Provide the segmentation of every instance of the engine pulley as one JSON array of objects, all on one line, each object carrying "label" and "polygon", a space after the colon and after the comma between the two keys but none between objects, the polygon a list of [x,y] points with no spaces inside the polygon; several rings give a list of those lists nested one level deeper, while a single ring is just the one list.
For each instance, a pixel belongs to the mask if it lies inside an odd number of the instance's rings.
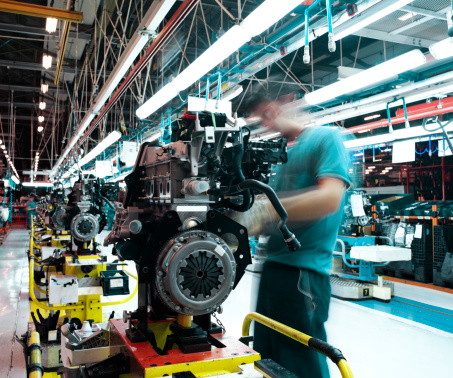
[{"label": "engine pulley", "polygon": [[70,230],[73,237],[77,240],[83,242],[88,242],[92,240],[96,237],[99,232],[100,228],[99,224],[98,217],[90,213],[78,213],[72,220],[70,226]]},{"label": "engine pulley", "polygon": [[177,313],[189,315],[200,315],[213,312],[226,300],[234,285],[236,273],[236,264],[232,251],[222,239],[213,233],[199,230],[191,230],[183,232],[167,242],[159,253],[156,266],[156,286],[158,294],[163,303]]}]

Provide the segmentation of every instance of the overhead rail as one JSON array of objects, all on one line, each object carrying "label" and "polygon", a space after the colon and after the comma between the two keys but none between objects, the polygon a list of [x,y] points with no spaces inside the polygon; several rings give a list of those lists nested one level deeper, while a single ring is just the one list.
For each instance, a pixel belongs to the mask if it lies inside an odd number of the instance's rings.
[{"label": "overhead rail", "polygon": [[[67,159],[70,152],[75,150],[91,133],[120,98],[150,61],[161,48],[172,36],[188,15],[194,8],[200,0],[185,0],[161,31],[155,38],[138,62],[131,70],[118,89],[112,94],[113,91],[119,83],[133,63],[135,59],[143,49],[148,39],[143,38],[143,29],[148,36],[153,34],[152,28],[156,32],[157,28],[165,16],[169,9],[169,4],[173,5],[176,0],[160,0],[153,2],[136,32],[129,42],[104,86],[100,91],[96,101],[87,112],[74,136],[71,139],[66,148],[52,169],[50,174],[53,178],[57,173],[59,168]],[[95,121],[91,125],[91,121],[96,117]],[[161,9],[165,9],[166,11],[160,12]]]},{"label": "overhead rail", "polygon": [[36,17],[45,18],[54,18],[59,20],[72,22],[77,23],[81,23],[83,20],[83,13],[81,12],[71,11],[59,8],[44,6],[28,3],[24,3],[16,1],[4,0],[0,0],[0,12],[12,13]]}]

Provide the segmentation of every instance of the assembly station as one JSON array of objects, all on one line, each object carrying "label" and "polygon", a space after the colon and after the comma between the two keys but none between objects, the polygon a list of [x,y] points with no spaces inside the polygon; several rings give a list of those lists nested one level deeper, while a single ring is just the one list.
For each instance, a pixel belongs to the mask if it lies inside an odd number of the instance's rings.
[{"label": "assembly station", "polygon": [[185,378],[195,377],[304,378],[453,377],[453,0],[0,0],[0,346],[0,378]]}]

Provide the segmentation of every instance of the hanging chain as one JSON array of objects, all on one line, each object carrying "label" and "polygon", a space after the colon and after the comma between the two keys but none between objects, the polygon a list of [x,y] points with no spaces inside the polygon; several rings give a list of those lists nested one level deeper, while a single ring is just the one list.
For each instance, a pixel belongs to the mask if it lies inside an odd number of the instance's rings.
[{"label": "hanging chain", "polygon": [[216,321],[219,327],[221,327],[222,331],[225,332],[226,332],[226,330],[223,324],[217,316],[216,312],[213,312],[212,315]]}]

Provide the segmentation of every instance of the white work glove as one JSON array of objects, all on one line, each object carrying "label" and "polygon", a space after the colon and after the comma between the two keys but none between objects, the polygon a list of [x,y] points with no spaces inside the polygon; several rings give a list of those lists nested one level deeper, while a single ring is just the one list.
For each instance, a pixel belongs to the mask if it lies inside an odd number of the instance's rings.
[{"label": "white work glove", "polygon": [[247,229],[249,237],[259,235],[266,227],[268,225],[274,222],[279,218],[276,212],[270,202],[266,197],[260,197],[256,198],[255,202],[251,209],[245,212],[233,212],[230,216],[231,218],[242,225]]}]

